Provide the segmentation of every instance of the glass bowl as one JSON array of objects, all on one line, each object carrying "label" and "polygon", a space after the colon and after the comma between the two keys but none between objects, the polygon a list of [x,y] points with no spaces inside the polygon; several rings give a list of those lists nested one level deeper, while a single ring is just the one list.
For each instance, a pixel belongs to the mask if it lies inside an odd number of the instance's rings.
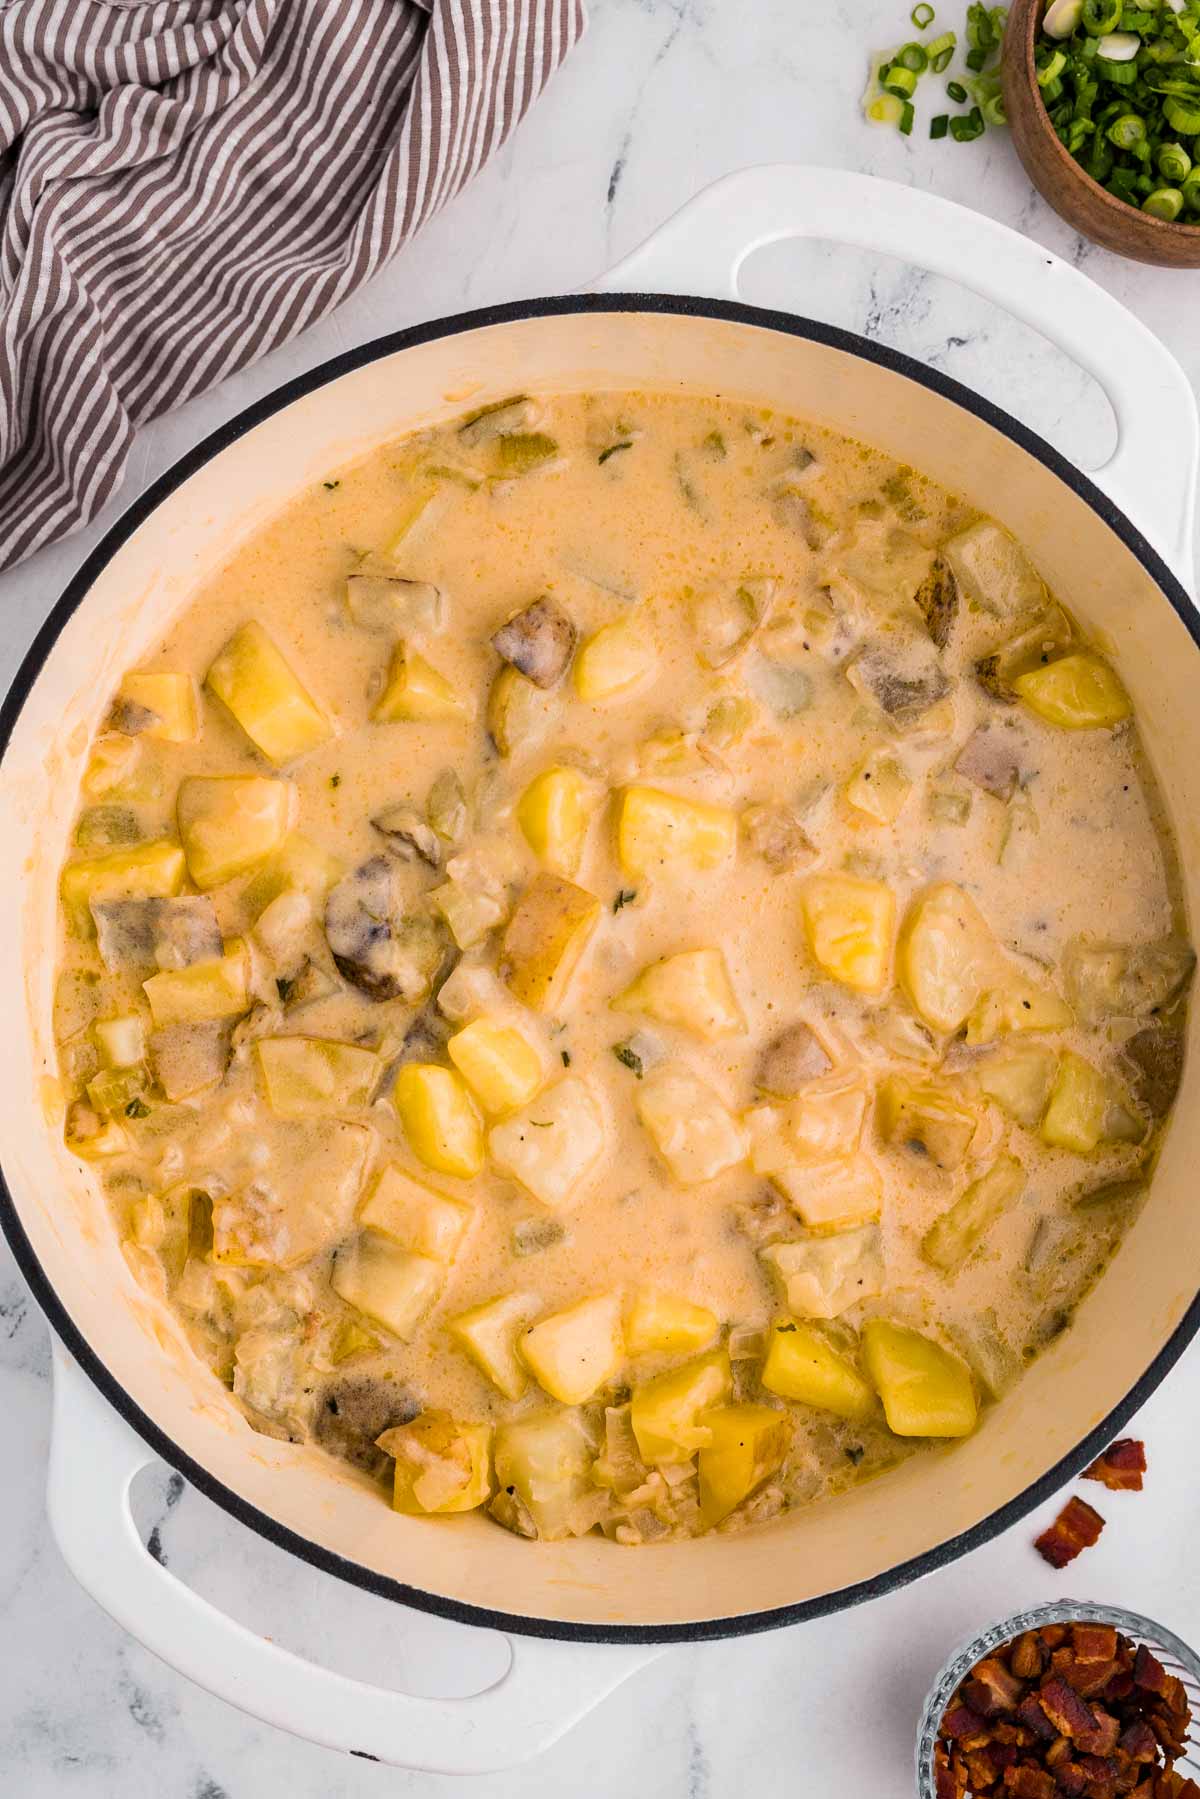
[{"label": "glass bowl", "polygon": [[955,1691],[977,1662],[1027,1631],[1054,1624],[1095,1623],[1112,1625],[1135,1643],[1144,1643],[1171,1674],[1178,1676],[1185,1686],[1194,1717],[1187,1752],[1175,1765],[1178,1770],[1200,1779],[1200,1657],[1170,1630],[1152,1620],[1114,1606],[1067,1600],[1021,1611],[986,1630],[954,1653],[937,1677],[925,1705],[916,1745],[916,1799],[936,1799],[934,1753],[940,1722]]}]

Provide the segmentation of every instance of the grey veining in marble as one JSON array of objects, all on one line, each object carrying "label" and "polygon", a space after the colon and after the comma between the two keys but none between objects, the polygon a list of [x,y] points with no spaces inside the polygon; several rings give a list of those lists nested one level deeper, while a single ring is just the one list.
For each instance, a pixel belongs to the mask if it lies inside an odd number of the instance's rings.
[{"label": "grey veining in marble", "polygon": [[[1132,1604],[1193,1637],[1200,1635],[1200,1575],[1194,1555],[1200,1351],[1187,1355],[1137,1421],[1153,1462],[1145,1494],[1104,1496],[1109,1526],[1099,1546],[1067,1576],[1056,1576],[1031,1554],[1029,1523],[916,1588],[801,1630],[671,1652],[531,1768],[474,1782],[403,1773],[343,1759],[260,1726],[182,1682],[109,1623],[73,1584],[47,1534],[42,1493],[48,1439],[49,1361],[45,1325],[0,1246],[0,1409],[6,1445],[0,1487],[0,1793],[7,1799],[374,1799],[384,1795],[550,1799],[722,1799],[844,1793],[852,1799],[907,1799],[915,1718],[928,1684],[952,1643],[1013,1605],[1075,1590]],[[1200,338],[1194,330],[1200,275],[1168,275],[1125,264],[1076,240],[1028,189],[1002,132],[963,146],[866,128],[857,112],[868,50],[907,36],[908,0],[593,0],[590,35],[503,155],[391,268],[334,319],[142,434],[126,489],[91,530],[0,580],[0,678],[7,681],[64,581],[136,492],[206,431],[279,383],[345,347],[409,323],[499,299],[572,289],[601,271],[708,180],[748,162],[802,160],[862,168],[939,191],[1011,223],[1088,270],[1167,340],[1195,382],[1200,376]],[[997,399],[1083,463],[1112,435],[1107,406],[1087,378],[1038,338],[950,284],[863,254],[807,245],[766,252],[746,269],[745,296],[846,325],[909,351]],[[258,1541],[163,1469],[138,1492],[139,1517],[153,1554],[249,1624],[344,1671],[422,1690],[466,1691],[470,1670],[498,1666],[496,1645],[353,1592]],[[866,1728],[859,1692],[873,1695]]]}]

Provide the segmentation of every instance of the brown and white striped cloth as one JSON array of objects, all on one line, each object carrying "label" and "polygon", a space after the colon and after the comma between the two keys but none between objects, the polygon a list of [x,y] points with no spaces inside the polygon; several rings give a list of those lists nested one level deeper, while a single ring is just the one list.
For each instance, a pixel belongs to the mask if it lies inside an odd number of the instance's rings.
[{"label": "brown and white striped cloth", "polygon": [[582,0],[93,0],[0,0],[0,568],[86,522],[119,486],[136,428],[303,330],[372,276],[482,166],[524,114],[584,28]]}]

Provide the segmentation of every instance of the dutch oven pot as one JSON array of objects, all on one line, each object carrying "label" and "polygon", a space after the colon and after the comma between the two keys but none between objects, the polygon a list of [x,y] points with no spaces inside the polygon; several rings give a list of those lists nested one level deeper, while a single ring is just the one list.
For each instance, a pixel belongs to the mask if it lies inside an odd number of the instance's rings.
[{"label": "dutch oven pot", "polygon": [[[780,1627],[851,1605],[948,1562],[1020,1518],[1097,1452],[1166,1373],[1200,1323],[1199,1068],[1193,1053],[1148,1205],[1074,1322],[964,1444],[914,1457],[882,1479],[749,1532],[626,1551],[598,1538],[531,1546],[477,1514],[450,1521],[393,1515],[367,1483],[310,1449],[256,1436],[185,1346],[180,1327],[131,1281],[94,1182],[65,1151],[49,1094],[55,1066],[51,1029],[56,889],[87,745],[121,671],[137,660],[238,542],[319,475],[385,441],[518,389],[652,388],[725,394],[797,414],[875,444],[997,518],[1026,545],[1047,581],[1113,652],[1127,681],[1179,840],[1191,917],[1200,913],[1200,719],[1196,622],[1188,595],[1198,418],[1181,370],[1145,328],[1079,272],[1006,228],[926,194],[845,172],[778,167],[743,171],[707,190],[586,296],[505,305],[399,333],[337,358],[260,402],[201,444],[137,502],[89,558],[43,628],[3,708],[0,825],[10,875],[0,891],[0,991],[9,1023],[1,1041],[3,1228],[58,1337],[49,1516],[67,1562],[102,1606],[166,1661],[235,1704],[317,1741],[408,1765],[468,1771],[503,1765],[542,1748],[664,1643]],[[159,1457],[246,1524],[326,1571],[402,1603],[510,1633],[513,1665],[485,1695],[447,1703],[401,1696],[326,1672],[231,1622],[146,1555],[128,1513],[130,1481]],[[1043,332],[1095,375],[1112,399],[1121,438],[1115,457],[1093,481],[1004,413],[954,382],[859,336],[737,302],[737,269],[753,248],[792,236],[854,243],[960,280]]]}]

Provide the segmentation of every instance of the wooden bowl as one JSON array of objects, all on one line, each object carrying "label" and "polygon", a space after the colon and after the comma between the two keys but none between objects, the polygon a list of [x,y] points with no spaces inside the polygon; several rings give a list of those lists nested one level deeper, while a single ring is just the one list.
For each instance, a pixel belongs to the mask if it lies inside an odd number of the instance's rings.
[{"label": "wooden bowl", "polygon": [[1001,66],[1004,101],[1015,147],[1030,180],[1049,205],[1076,230],[1108,250],[1137,261],[1172,268],[1200,269],[1200,225],[1160,220],[1116,198],[1095,181],[1069,153],[1053,129],[1037,83],[1034,55],[1045,0],[1011,0]]}]

